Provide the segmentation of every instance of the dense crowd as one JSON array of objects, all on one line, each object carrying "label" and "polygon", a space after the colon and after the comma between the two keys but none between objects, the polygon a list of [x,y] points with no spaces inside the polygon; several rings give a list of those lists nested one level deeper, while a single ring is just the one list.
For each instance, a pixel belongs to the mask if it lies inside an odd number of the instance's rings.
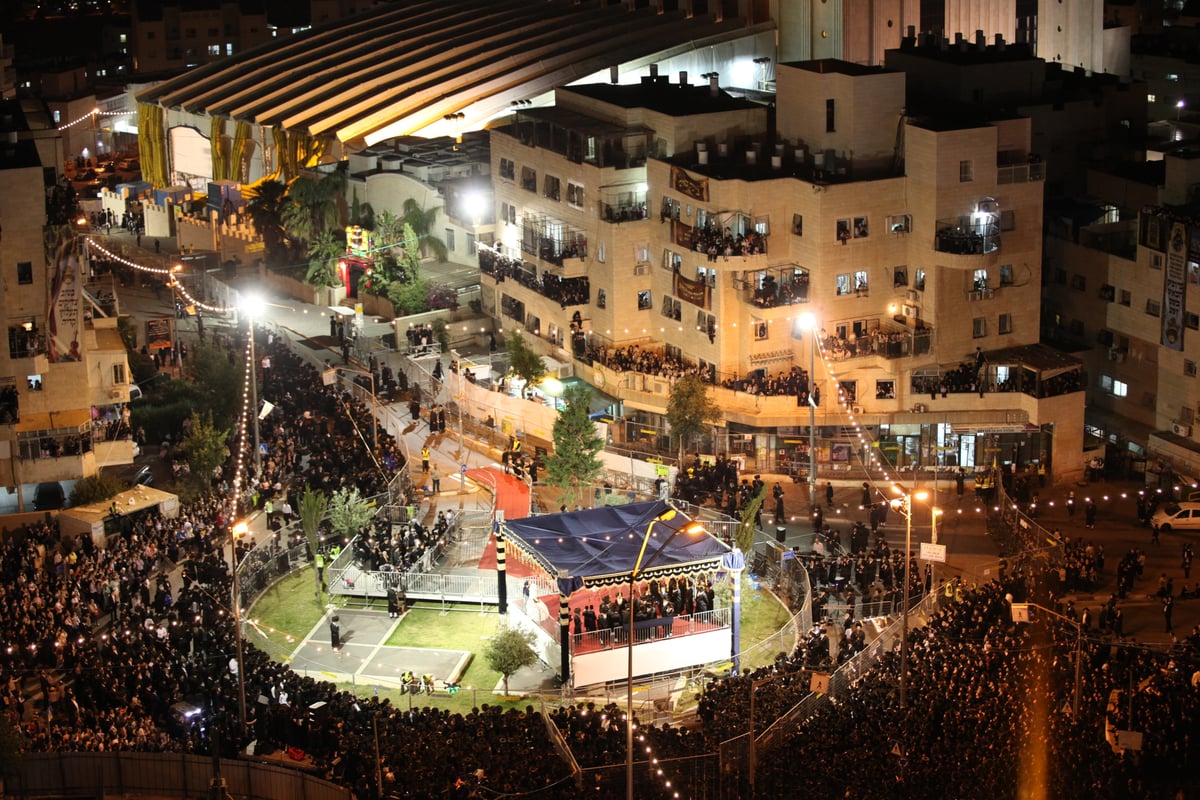
[{"label": "dense crowd", "polygon": [[[219,741],[226,754],[250,740],[303,749],[318,773],[352,789],[358,798],[491,796],[522,792],[549,799],[581,796],[537,712],[481,707],[463,715],[431,708],[402,710],[383,700],[358,698],[330,683],[298,674],[249,645],[243,667],[250,703],[247,738],[239,733],[228,563],[224,552],[233,512],[220,491],[187,505],[174,520],[151,514],[119,517],[104,549],[85,538],[64,540],[48,523],[35,524],[0,544],[0,661],[4,711],[24,728],[30,750],[207,751]],[[1072,709],[1076,628],[1044,618],[1032,624],[1013,622],[1012,602],[1032,601],[1075,614],[1061,599],[1067,585],[1104,569],[1103,551],[1082,541],[1064,542],[1065,566],[1013,559],[995,582],[950,596],[925,626],[911,629],[907,709],[898,704],[898,657],[890,651],[801,725],[786,725],[778,748],[760,754],[757,775],[758,796],[851,794],[862,798],[974,797],[981,788],[1000,799],[1019,796],[1027,774],[1057,798],[1168,797],[1198,759],[1197,632],[1166,654],[1122,645],[1101,632],[1085,637],[1080,704]],[[710,683],[701,698],[699,728],[639,725],[639,751],[656,758],[666,778],[639,772],[639,797],[710,796],[713,783],[746,779],[733,760],[730,772],[720,775],[710,754],[749,728],[751,703],[760,730],[809,694],[813,673],[833,669],[831,637],[847,655],[866,646],[862,628],[852,620],[833,620],[806,632],[768,667]],[[266,393],[283,411],[269,426],[264,474],[254,487],[261,503],[307,481],[330,490],[352,484],[368,495],[383,488],[389,473],[379,465],[396,447],[389,439],[371,456],[361,433],[368,411],[317,380],[317,373],[268,343],[274,365]],[[583,703],[550,714],[581,767],[587,795],[622,796],[625,722],[621,709]],[[924,586],[906,556],[861,533],[851,536],[850,551],[807,558],[815,593],[894,591],[909,572],[914,587]],[[741,501],[762,488],[760,479],[740,481],[735,463],[723,460],[693,465],[686,478]],[[688,609],[683,585],[646,587],[643,614]],[[1105,729],[1143,731],[1143,750],[1116,755]],[[171,707],[187,698],[204,698],[200,714],[182,720]],[[395,538],[363,557],[394,559]],[[693,611],[712,599],[705,588],[691,593]],[[228,487],[229,468],[212,477],[216,488]]]},{"label": "dense crowd", "polygon": [[705,254],[709,261],[717,261],[720,256],[726,259],[732,256],[748,256],[766,253],[766,237],[753,231],[743,234],[734,234],[730,228],[721,229],[714,226],[703,228],[692,228],[692,246],[694,251]]},{"label": "dense crowd", "polygon": [[[509,279],[515,280],[522,285],[558,303],[563,308],[574,305],[584,305],[590,303],[590,280],[586,277],[565,278],[545,271],[539,279],[536,268],[525,265],[521,259],[504,256],[494,250],[479,248],[479,259],[481,271],[492,276],[499,282]],[[570,249],[563,256],[568,257],[577,257]]]}]

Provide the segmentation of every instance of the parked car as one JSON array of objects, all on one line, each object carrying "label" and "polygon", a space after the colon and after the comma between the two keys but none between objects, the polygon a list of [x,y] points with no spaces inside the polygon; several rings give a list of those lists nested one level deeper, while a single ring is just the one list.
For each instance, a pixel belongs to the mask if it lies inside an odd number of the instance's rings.
[{"label": "parked car", "polygon": [[33,504],[34,509],[38,511],[62,509],[66,502],[65,490],[60,482],[43,482],[36,487]]},{"label": "parked car", "polygon": [[1168,532],[1174,529],[1183,530],[1200,530],[1200,502],[1168,502],[1154,513],[1151,519],[1152,527],[1163,532]]}]

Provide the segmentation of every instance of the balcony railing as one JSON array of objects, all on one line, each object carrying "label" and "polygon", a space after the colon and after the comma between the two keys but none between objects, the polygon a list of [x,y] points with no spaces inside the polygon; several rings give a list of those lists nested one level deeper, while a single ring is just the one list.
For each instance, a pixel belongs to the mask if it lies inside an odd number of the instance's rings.
[{"label": "balcony railing", "polygon": [[772,270],[765,273],[751,273],[748,278],[736,278],[735,287],[741,290],[741,299],[757,308],[767,309],[809,302],[809,278],[806,272],[802,274],[789,269],[781,271]]},{"label": "balcony railing", "polygon": [[960,255],[983,255],[998,252],[1000,245],[1000,232],[998,223],[993,221],[982,222],[968,215],[956,218],[936,221],[935,250],[939,252]]},{"label": "balcony railing", "polygon": [[[479,249],[479,262],[481,272],[490,275],[499,283],[509,279],[559,304],[564,308],[575,305],[585,305],[590,303],[590,280],[586,277],[562,277],[544,272],[539,279],[536,269],[518,260],[497,254],[491,250]],[[507,315],[517,318],[514,312]]]},{"label": "balcony railing", "polygon": [[919,329],[876,329],[851,340],[835,336],[827,336],[821,345],[827,355],[834,360],[846,360],[863,357],[873,356],[891,359],[924,354],[930,352],[932,347],[933,329],[927,326]]},{"label": "balcony railing", "polygon": [[648,208],[646,202],[643,200],[639,202],[634,201],[613,203],[605,202],[601,203],[601,219],[606,222],[615,223],[644,220],[648,218]]},{"label": "balcony railing", "polygon": [[1032,161],[1028,163],[1003,166],[998,167],[997,184],[1009,184],[1038,181],[1043,181],[1045,177],[1045,163],[1040,161]]}]

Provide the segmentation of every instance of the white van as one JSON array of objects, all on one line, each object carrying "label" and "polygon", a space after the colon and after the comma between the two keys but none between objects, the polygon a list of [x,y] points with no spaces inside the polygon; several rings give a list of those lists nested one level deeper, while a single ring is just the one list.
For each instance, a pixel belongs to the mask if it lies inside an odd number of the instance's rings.
[{"label": "white van", "polygon": [[1151,523],[1154,529],[1165,532],[1175,529],[1182,530],[1200,530],[1200,502],[1168,502],[1159,508],[1151,518]]},{"label": "white van", "polygon": [[139,386],[135,383],[130,383],[129,398],[131,402],[142,399],[143,393]]}]

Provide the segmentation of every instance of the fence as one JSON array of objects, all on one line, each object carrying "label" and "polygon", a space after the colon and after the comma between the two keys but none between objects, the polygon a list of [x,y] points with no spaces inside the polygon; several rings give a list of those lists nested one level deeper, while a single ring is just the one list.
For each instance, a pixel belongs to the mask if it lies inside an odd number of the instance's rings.
[{"label": "fence", "polygon": [[[134,752],[80,753],[25,753],[7,765],[5,772],[6,794],[23,797],[90,796],[94,797],[144,795],[166,798],[210,797],[215,764],[209,756]],[[352,794],[348,789],[292,768],[254,761],[226,760],[220,762],[220,774],[226,783],[225,794],[241,800],[351,800]]]}]

